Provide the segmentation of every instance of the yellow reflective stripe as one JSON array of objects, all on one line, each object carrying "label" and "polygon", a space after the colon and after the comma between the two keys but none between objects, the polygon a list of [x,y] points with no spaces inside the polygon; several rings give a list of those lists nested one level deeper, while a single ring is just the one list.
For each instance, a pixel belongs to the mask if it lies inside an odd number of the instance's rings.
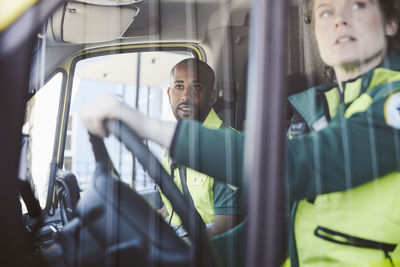
[{"label": "yellow reflective stripe", "polygon": [[324,93],[327,101],[329,112],[330,117],[332,118],[336,115],[337,109],[339,105],[340,101],[340,97],[338,89],[336,87]]},{"label": "yellow reflective stripe", "polygon": [[223,122],[222,121],[218,116],[213,108],[212,107],[209,113],[204,121],[202,125],[205,127],[209,128],[214,130],[219,129]]},{"label": "yellow reflective stripe", "polygon": [[[213,187],[214,179],[204,174],[195,171],[191,169],[187,168],[187,185],[191,196],[195,205],[196,209],[199,213],[205,223],[214,222],[214,212],[213,205],[214,201],[213,194]],[[171,215],[173,209],[171,204],[164,194],[160,189],[160,194],[163,202],[168,212],[169,216],[167,220],[168,222]],[[178,169],[175,169],[174,182],[182,193],[183,192]],[[174,213],[170,223],[173,225],[178,226],[182,224],[179,215]],[[167,158],[165,156],[162,160],[162,164],[164,168],[170,176],[170,170]]]},{"label": "yellow reflective stripe", "polygon": [[365,93],[364,93],[348,107],[345,113],[345,118],[349,118],[350,117],[356,113],[361,112],[363,112],[368,109],[372,102],[373,102],[373,98],[367,94]]},{"label": "yellow reflective stripe", "polygon": [[380,68],[376,68],[378,69],[375,69],[373,76],[367,90],[369,90],[376,87],[376,86],[389,82],[396,81],[400,80],[400,73],[396,71]]},{"label": "yellow reflective stripe", "polygon": [[287,258],[283,264],[282,267],[290,267],[291,266],[290,259],[291,258]]},{"label": "yellow reflective stripe", "polygon": [[235,191],[239,188],[230,184],[226,183],[226,184],[231,190]]},{"label": "yellow reflective stripe", "polygon": [[[396,189],[400,187],[400,172],[394,172],[347,191],[331,193],[318,196],[313,204],[305,200],[300,201],[296,214],[294,230],[299,261],[299,266],[369,266],[392,266],[386,264],[382,250],[376,249],[366,249],[328,242],[314,235],[314,230],[319,226],[362,238],[390,244],[397,244],[400,231],[399,223],[400,219],[397,206],[392,203],[399,203],[400,197]],[[400,259],[400,248],[396,247],[394,251],[389,253],[395,263]],[[320,215],[323,210],[323,216]],[[314,263],[309,265],[306,263]]]},{"label": "yellow reflective stripe", "polygon": [[344,103],[349,103],[353,101],[360,95],[361,89],[361,85],[362,79],[360,78],[356,80],[356,81],[347,83],[344,92]]},{"label": "yellow reflective stripe", "polygon": [[36,0],[0,0],[0,31],[3,31],[5,29],[14,21],[25,11],[30,7],[38,1]]}]

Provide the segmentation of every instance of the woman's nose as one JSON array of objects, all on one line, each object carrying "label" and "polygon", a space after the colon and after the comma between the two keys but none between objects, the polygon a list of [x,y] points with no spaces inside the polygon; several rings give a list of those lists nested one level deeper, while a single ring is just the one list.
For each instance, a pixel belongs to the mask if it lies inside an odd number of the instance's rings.
[{"label": "woman's nose", "polygon": [[337,28],[343,26],[348,26],[349,24],[350,14],[348,14],[347,10],[342,10],[338,12],[337,11],[337,15],[335,19],[335,28]]},{"label": "woman's nose", "polygon": [[337,28],[341,26],[348,26],[348,22],[347,20],[339,19],[341,20],[337,20],[335,23],[335,27]]}]

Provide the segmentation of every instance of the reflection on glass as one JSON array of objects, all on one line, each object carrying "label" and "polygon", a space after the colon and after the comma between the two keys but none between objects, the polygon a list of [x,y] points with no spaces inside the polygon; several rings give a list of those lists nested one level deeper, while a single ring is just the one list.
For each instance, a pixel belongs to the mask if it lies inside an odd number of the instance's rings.
[{"label": "reflection on glass", "polygon": [[62,81],[62,74],[58,73],[39,90],[38,93],[27,103],[25,130],[30,136],[30,145],[28,155],[28,163],[30,167],[34,188],[42,208],[45,207],[47,197],[50,163],[52,158],[57,118],[57,114],[60,92]]},{"label": "reflection on glass", "polygon": [[[137,108],[149,116],[169,120],[175,120],[169,106],[167,92],[170,70],[176,63],[185,58],[194,57],[188,52],[143,52],[139,53],[116,54],[91,58],[83,60],[77,63],[76,70],[74,77],[70,113],[70,122],[68,126],[67,141],[64,155],[69,157],[71,161],[68,165],[77,177],[80,188],[84,190],[93,175],[95,164],[94,158],[85,127],[77,117],[77,113],[83,106],[104,94],[114,95],[130,106]],[[126,182],[137,190],[154,189],[154,184],[137,161],[133,162],[133,158],[130,152],[114,138],[105,138],[106,146],[115,167],[122,181]],[[163,148],[149,142],[148,147],[160,158],[164,152]],[[68,168],[64,158],[64,169]]]}]

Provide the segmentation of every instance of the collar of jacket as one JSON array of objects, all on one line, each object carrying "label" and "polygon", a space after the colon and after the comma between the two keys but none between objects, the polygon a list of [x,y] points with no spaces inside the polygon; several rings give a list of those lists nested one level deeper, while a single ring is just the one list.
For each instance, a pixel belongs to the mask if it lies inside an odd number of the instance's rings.
[{"label": "collar of jacket", "polygon": [[[207,128],[215,130],[218,130],[221,126],[223,123],[223,122],[218,116],[213,108],[212,107],[206,118],[203,122],[202,125]],[[166,149],[163,156],[164,158],[168,157],[169,159],[168,153],[170,152],[167,150]]]},{"label": "collar of jacket", "polygon": [[351,103],[363,93],[374,94],[377,88],[381,85],[394,80],[399,80],[400,62],[400,55],[395,52],[391,52],[381,64],[375,68],[353,79],[343,82],[344,94],[341,95],[337,87],[337,83],[329,83],[320,85],[294,95],[291,95],[288,99],[293,108],[303,117],[309,127],[315,130],[322,128],[332,118],[336,115],[337,108],[342,101],[346,105]]},{"label": "collar of jacket", "polygon": [[222,121],[218,116],[213,108],[211,108],[211,109],[207,116],[202,125],[207,128],[211,129],[216,130],[220,128],[223,122]]}]

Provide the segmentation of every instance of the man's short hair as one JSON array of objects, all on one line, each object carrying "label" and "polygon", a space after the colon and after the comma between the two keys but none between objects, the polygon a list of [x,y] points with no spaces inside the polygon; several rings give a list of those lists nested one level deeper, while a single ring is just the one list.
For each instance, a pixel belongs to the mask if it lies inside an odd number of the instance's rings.
[{"label": "man's short hair", "polygon": [[208,89],[212,90],[214,86],[215,79],[215,75],[213,69],[206,63],[196,58],[187,58],[177,63],[171,70],[170,74],[170,78],[171,82],[173,80],[176,68],[179,66],[185,67],[191,71],[195,72],[199,72],[197,76],[201,79],[201,82],[208,87]]}]

